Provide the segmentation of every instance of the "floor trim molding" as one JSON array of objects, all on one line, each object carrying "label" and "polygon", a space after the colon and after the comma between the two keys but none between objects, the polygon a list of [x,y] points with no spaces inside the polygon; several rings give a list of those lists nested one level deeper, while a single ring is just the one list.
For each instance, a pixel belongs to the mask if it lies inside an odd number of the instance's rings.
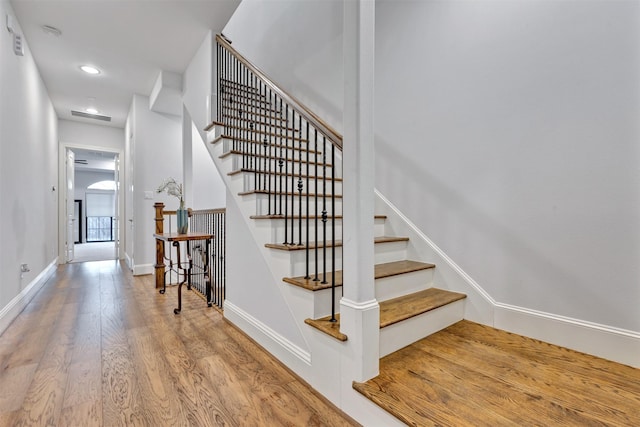
[{"label": "floor trim molding", "polygon": [[311,354],[293,343],[257,319],[228,300],[224,301],[224,315],[226,319],[246,333],[253,339],[278,358],[282,360],[286,360],[285,364],[291,367],[290,362],[294,362],[295,366],[305,365],[307,368],[311,366]]},{"label": "floor trim molding", "polygon": [[640,368],[640,334],[636,332],[590,322],[501,303],[497,303],[494,315],[494,327],[500,329],[596,356],[638,368]]},{"label": "floor trim molding", "polygon": [[11,323],[21,312],[24,308],[54,273],[57,267],[57,257],[17,295],[3,308],[0,311],[0,334],[2,334]]}]

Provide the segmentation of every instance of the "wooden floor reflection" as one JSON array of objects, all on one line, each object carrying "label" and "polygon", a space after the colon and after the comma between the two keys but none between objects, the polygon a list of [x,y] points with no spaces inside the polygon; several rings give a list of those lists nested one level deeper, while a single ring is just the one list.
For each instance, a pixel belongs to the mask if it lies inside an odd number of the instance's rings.
[{"label": "wooden floor reflection", "polygon": [[185,292],[182,313],[175,317],[176,288],[169,288],[164,296],[154,291],[153,276],[134,277],[115,260],[63,265],[0,338],[0,426],[109,426],[128,425],[151,426],[281,426],[336,426],[357,425],[322,398],[244,335],[227,323],[215,309],[206,307],[206,303],[193,292]]}]

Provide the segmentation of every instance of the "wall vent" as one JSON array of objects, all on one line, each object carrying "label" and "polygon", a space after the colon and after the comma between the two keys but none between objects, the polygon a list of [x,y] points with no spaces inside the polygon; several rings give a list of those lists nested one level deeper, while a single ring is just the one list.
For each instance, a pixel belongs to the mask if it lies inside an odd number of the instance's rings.
[{"label": "wall vent", "polygon": [[110,122],[112,118],[111,117],[97,114],[91,114],[83,112],[72,110],[71,111],[71,115],[85,118],[98,120]]}]

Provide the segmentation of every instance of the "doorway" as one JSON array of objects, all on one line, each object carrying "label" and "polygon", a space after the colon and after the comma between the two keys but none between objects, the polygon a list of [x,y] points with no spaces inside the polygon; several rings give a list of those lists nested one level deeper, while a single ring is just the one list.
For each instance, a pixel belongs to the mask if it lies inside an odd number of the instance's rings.
[{"label": "doorway", "polygon": [[64,245],[65,263],[110,260],[117,260],[119,256],[120,231],[119,226],[120,208],[119,197],[119,157],[120,153],[93,148],[65,147],[65,173],[64,216],[65,237]]}]

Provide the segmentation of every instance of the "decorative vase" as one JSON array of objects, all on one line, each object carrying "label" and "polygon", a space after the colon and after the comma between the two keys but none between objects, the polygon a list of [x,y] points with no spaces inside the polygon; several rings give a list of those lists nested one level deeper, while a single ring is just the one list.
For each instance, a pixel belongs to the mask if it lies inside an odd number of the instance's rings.
[{"label": "decorative vase", "polygon": [[188,231],[188,211],[184,208],[184,203],[181,199],[180,207],[176,210],[177,224],[177,232],[180,234],[186,234]]}]

